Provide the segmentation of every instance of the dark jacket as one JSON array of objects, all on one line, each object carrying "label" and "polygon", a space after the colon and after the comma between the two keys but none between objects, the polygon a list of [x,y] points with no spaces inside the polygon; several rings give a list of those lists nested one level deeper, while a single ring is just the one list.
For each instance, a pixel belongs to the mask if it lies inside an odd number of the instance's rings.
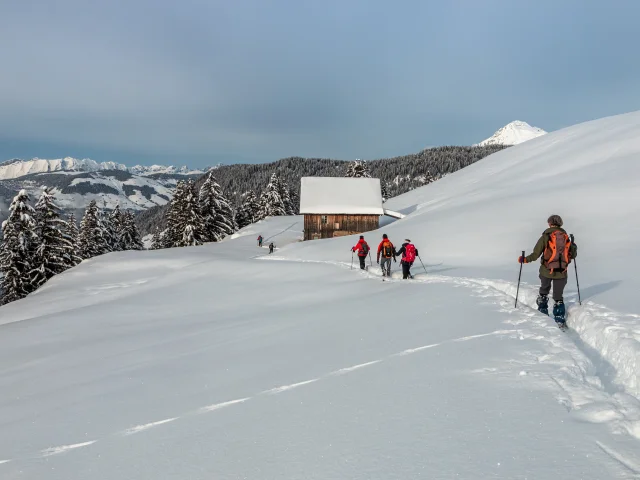
[{"label": "dark jacket", "polygon": [[[545,267],[543,254],[550,240],[550,234],[555,231],[560,231],[566,234],[566,231],[559,227],[550,227],[544,231],[542,235],[537,242],[531,254],[525,257],[526,263],[530,263],[535,261],[542,256],[541,261],[541,265],[539,271],[540,275],[546,278],[557,279],[562,279],[567,278],[567,271],[554,271],[552,274],[549,269]],[[575,244],[571,244],[569,251],[569,256],[571,260],[577,258],[577,247]]]},{"label": "dark jacket", "polygon": [[[402,256],[402,258],[403,260],[405,256],[406,246],[410,244],[408,243],[403,243],[401,248],[396,253],[397,256]],[[418,254],[418,249],[414,246],[416,254],[416,257],[418,257],[419,253]]]}]

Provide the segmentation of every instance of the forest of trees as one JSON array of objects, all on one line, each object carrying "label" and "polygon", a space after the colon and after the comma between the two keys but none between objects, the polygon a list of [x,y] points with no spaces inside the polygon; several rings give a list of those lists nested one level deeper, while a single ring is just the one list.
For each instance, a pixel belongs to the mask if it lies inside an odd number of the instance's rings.
[{"label": "forest of trees", "polygon": [[30,204],[31,200],[27,192],[23,189],[15,196],[9,208],[8,218],[2,224],[0,243],[0,305],[21,299],[41,286],[52,277],[78,264],[83,260],[109,252],[127,250],[142,250],[143,246],[133,212],[122,212],[118,206],[108,215],[97,207],[95,200],[88,205],[79,228],[72,213],[67,219],[61,218],[61,210],[55,203],[55,196],[51,187],[43,187],[41,194],[34,207]]},{"label": "forest of trees", "polygon": [[[427,149],[415,154],[365,162],[370,176],[381,180],[383,199],[391,198],[426,184],[474,163],[479,160],[506,147],[501,144],[482,147],[466,147],[450,146]],[[259,195],[269,183],[273,172],[277,174],[279,181],[287,185],[293,204],[298,205],[300,178],[304,176],[318,176],[335,177],[347,175],[347,169],[352,162],[339,160],[292,157],[265,164],[239,164],[220,166],[214,170],[217,181],[227,196],[229,204],[234,208],[239,210],[249,192]],[[152,208],[143,212],[136,218],[142,233],[152,233],[157,226],[162,231],[166,226],[166,211],[168,206]],[[204,177],[195,182],[198,187],[205,181]]]},{"label": "forest of trees", "polygon": [[217,242],[232,234],[241,228],[270,216],[293,215],[297,213],[297,197],[291,195],[287,184],[279,179],[275,173],[272,174],[267,185],[258,197],[252,189],[240,195],[240,203],[234,210],[212,172],[202,178],[199,186],[191,180],[178,182],[173,198],[166,208],[157,212],[151,220],[157,220],[150,228],[153,233],[151,249],[155,249],[202,245],[207,242]]}]

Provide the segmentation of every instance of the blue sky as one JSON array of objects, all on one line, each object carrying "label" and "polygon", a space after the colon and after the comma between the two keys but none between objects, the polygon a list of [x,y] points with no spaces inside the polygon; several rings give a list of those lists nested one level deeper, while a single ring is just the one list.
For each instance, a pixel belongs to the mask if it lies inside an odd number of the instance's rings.
[{"label": "blue sky", "polygon": [[2,0],[0,6],[0,159],[75,156],[133,164],[170,163],[195,167],[218,163],[271,161],[290,155],[370,159],[416,152],[427,146],[476,143],[515,118],[550,131],[595,118],[640,109],[640,65],[638,58],[640,2],[633,0],[539,0],[530,3],[507,0],[441,0],[437,1],[327,0],[114,0],[99,2],[80,0]]}]

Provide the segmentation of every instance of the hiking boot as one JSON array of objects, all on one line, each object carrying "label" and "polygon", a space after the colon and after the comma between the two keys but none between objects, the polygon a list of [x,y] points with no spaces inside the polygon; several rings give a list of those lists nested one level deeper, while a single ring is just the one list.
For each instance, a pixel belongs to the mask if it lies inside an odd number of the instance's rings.
[{"label": "hiking boot", "polygon": [[559,323],[565,323],[565,306],[562,300],[558,302],[556,302],[553,309],[553,313],[555,321]]},{"label": "hiking boot", "polygon": [[548,296],[544,295],[539,295],[537,298],[536,302],[538,306],[538,310],[542,313],[546,315],[548,315]]}]

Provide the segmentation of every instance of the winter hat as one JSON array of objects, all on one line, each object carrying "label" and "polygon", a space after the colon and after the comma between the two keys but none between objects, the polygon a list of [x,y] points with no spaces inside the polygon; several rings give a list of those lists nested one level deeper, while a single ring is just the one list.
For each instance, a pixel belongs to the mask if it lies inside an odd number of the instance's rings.
[{"label": "winter hat", "polygon": [[388,239],[388,238],[387,234],[383,234],[382,238],[384,239]]},{"label": "winter hat", "polygon": [[405,239],[405,243],[406,242],[410,243],[411,241],[409,239]]},{"label": "winter hat", "polygon": [[364,236],[362,235],[361,234],[359,238],[361,239],[364,239]]},{"label": "winter hat", "polygon": [[551,215],[548,219],[548,224],[552,225],[553,226],[561,227],[563,226],[563,222],[562,218],[558,215]]}]

